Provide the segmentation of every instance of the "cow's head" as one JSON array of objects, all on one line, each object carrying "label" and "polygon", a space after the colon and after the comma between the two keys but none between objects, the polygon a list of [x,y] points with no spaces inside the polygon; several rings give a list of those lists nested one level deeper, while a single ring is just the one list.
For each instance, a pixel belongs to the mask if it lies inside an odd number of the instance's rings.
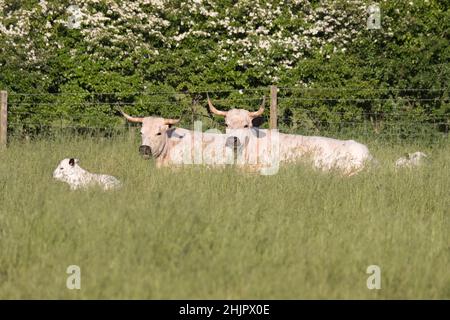
[{"label": "cow's head", "polygon": [[217,115],[224,116],[226,124],[228,129],[240,129],[249,128],[253,127],[253,119],[254,119],[262,115],[264,111],[265,97],[264,97],[261,105],[258,111],[252,112],[242,109],[232,109],[228,111],[222,111],[215,108],[208,95],[208,102],[209,108],[212,113]]},{"label": "cow's head", "polygon": [[167,142],[167,132],[171,126],[179,122],[181,120],[171,119],[167,119],[159,117],[132,117],[120,110],[122,114],[128,121],[138,123],[142,123],[141,132],[141,145],[139,149],[140,154],[144,156],[144,158],[149,158],[150,156],[157,157],[161,155]]}]

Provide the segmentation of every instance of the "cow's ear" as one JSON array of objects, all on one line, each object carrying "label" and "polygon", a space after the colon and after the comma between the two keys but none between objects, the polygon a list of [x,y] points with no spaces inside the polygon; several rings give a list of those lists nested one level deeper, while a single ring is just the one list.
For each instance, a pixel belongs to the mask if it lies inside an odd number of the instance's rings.
[{"label": "cow's ear", "polygon": [[74,166],[75,164],[75,159],[74,158],[70,158],[69,160],[69,164],[70,166]]}]

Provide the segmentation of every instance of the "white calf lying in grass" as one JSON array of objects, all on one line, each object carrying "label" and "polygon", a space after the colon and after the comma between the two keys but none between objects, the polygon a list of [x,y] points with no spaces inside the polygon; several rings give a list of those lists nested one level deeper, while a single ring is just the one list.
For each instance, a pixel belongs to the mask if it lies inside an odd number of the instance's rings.
[{"label": "white calf lying in grass", "polygon": [[103,188],[103,190],[108,190],[116,188],[121,186],[121,182],[113,176],[101,174],[97,174],[91,173],[85,170],[78,165],[79,161],[78,159],[71,158],[67,158],[62,160],[54,171],[53,174],[53,178],[65,182],[69,184],[71,189],[74,190],[81,188],[84,188],[97,185]]},{"label": "white calf lying in grass", "polygon": [[396,168],[400,168],[405,167],[410,168],[419,166],[423,164],[425,159],[428,158],[426,154],[422,152],[417,152],[413,153],[409,153],[405,155],[405,156],[398,159],[395,163]]}]

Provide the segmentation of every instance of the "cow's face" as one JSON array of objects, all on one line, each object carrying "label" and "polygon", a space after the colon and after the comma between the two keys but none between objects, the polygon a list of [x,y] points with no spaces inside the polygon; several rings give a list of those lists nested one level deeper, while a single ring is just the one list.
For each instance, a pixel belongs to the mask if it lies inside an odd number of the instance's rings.
[{"label": "cow's face", "polygon": [[141,132],[141,144],[139,148],[139,153],[145,157],[143,158],[149,158],[150,156],[157,157],[162,153],[167,142],[167,131],[170,127],[170,126],[179,122],[179,120],[161,118],[159,117],[132,117],[128,115],[121,111],[123,115],[128,121],[142,123]]},{"label": "cow's face", "polygon": [[263,97],[263,101],[258,111],[252,112],[242,109],[232,109],[228,111],[220,111],[214,107],[211,101],[208,96],[208,104],[211,112],[217,115],[225,116],[225,122],[227,126],[227,129],[240,129],[249,128],[253,127],[253,119],[261,116],[264,111],[265,97]]},{"label": "cow's face", "polygon": [[253,126],[252,121],[254,117],[251,116],[249,111],[242,109],[233,109],[228,111],[225,117],[225,122],[227,126],[228,129],[237,129],[250,128]]},{"label": "cow's face", "polygon": [[169,125],[165,123],[165,119],[163,118],[145,117],[143,121],[140,133],[141,133],[141,145],[139,149],[140,154],[144,156],[144,158],[148,158],[151,156],[157,157],[162,151],[165,145],[167,137],[167,130],[169,129]]}]

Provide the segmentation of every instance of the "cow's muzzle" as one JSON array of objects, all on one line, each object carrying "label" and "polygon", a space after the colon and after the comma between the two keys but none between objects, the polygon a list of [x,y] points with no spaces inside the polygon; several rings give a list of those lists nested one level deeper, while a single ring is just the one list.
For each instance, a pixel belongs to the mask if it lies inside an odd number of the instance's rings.
[{"label": "cow's muzzle", "polygon": [[146,159],[150,158],[151,155],[151,153],[152,155],[150,146],[145,145],[141,145],[139,148],[139,153]]}]

